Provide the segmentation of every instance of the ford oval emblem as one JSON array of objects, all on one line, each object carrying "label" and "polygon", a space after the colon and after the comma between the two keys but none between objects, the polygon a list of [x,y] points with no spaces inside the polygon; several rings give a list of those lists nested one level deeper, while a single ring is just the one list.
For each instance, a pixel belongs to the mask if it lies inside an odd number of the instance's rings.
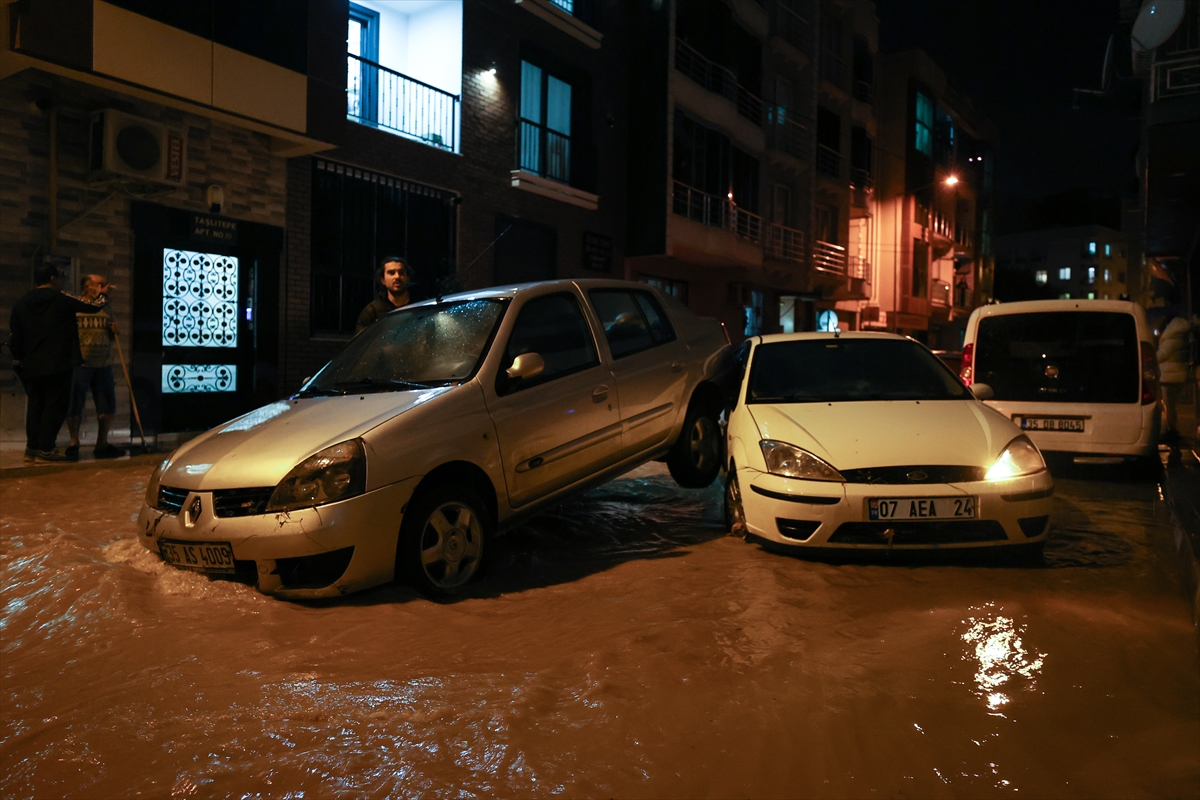
[{"label": "ford oval emblem", "polygon": [[1045,367],[1044,374],[1047,378],[1057,378],[1059,375],[1059,368],[1052,364],[1050,364]]},{"label": "ford oval emblem", "polygon": [[911,482],[922,482],[928,479],[928,475],[926,472],[918,470],[907,472],[906,475],[907,479]]}]

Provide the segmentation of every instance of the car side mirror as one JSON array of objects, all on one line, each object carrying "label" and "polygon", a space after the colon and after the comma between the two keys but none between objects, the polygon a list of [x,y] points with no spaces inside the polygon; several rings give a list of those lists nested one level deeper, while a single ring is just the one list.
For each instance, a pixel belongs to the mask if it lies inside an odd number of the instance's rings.
[{"label": "car side mirror", "polygon": [[994,398],[994,392],[990,385],[983,383],[975,383],[970,386],[970,390],[976,399],[983,401],[989,400]]},{"label": "car side mirror", "polygon": [[510,380],[527,379],[538,376],[544,371],[545,365],[544,359],[538,353],[523,353],[515,357],[512,365],[506,371],[506,375]]}]

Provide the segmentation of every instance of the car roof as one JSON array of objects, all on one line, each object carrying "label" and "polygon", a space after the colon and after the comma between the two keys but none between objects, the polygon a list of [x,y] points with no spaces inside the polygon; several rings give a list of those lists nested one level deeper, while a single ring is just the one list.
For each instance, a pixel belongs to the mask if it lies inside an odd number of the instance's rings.
[{"label": "car roof", "polygon": [[887,332],[869,332],[859,331],[834,333],[828,332],[805,332],[770,334],[751,338],[758,338],[761,344],[781,342],[826,339],[868,339],[891,340],[910,340],[910,338]]},{"label": "car roof", "polygon": [[1076,310],[1136,313],[1135,309],[1141,308],[1136,302],[1127,300],[1067,299],[1044,299],[1035,300],[995,303],[979,307],[976,311],[980,316],[991,316],[1005,314],[1046,312],[1053,311],[1072,311]]},{"label": "car roof", "polygon": [[[568,290],[576,286],[585,291],[596,288],[632,288],[654,291],[654,287],[646,283],[614,279],[585,278],[581,279],[563,279],[502,285],[444,295],[440,297],[440,302],[485,299],[511,299],[520,294],[532,291]],[[438,300],[431,299],[410,304],[416,306],[432,304]]]}]

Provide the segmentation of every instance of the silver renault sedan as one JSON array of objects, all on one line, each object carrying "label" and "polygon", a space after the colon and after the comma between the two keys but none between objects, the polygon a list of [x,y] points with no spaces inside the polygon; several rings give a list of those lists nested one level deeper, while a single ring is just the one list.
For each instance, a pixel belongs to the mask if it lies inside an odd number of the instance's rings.
[{"label": "silver renault sedan", "polygon": [[428,595],[454,594],[475,577],[488,554],[492,535],[515,521],[653,459],[665,459],[674,478],[685,487],[708,486],[720,471],[722,438],[718,425],[734,363],[728,339],[718,321],[698,318],[679,302],[644,284],[623,281],[563,280],[458,294],[396,310],[357,336],[293,397],[259,408],[184,444],[152,473],[138,522],[138,539],[172,566],[252,581],[261,591],[295,599],[337,596],[403,577]]}]

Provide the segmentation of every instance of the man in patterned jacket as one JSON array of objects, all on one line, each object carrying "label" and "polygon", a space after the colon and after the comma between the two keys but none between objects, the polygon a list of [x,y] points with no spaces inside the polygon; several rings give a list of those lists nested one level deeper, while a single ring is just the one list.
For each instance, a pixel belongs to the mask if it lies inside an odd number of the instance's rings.
[{"label": "man in patterned jacket", "polygon": [[[79,431],[88,393],[91,392],[98,419],[98,432],[94,455],[98,459],[116,458],[125,455],[125,450],[108,443],[108,436],[116,410],[114,373],[112,363],[112,350],[116,327],[106,309],[100,308],[94,313],[76,313],[80,347],[83,363],[74,369],[67,423],[70,434],[70,444],[64,452],[69,459],[78,460],[80,447]],[[82,278],[80,300],[91,305],[100,305],[114,287],[103,275],[89,274]]]}]

